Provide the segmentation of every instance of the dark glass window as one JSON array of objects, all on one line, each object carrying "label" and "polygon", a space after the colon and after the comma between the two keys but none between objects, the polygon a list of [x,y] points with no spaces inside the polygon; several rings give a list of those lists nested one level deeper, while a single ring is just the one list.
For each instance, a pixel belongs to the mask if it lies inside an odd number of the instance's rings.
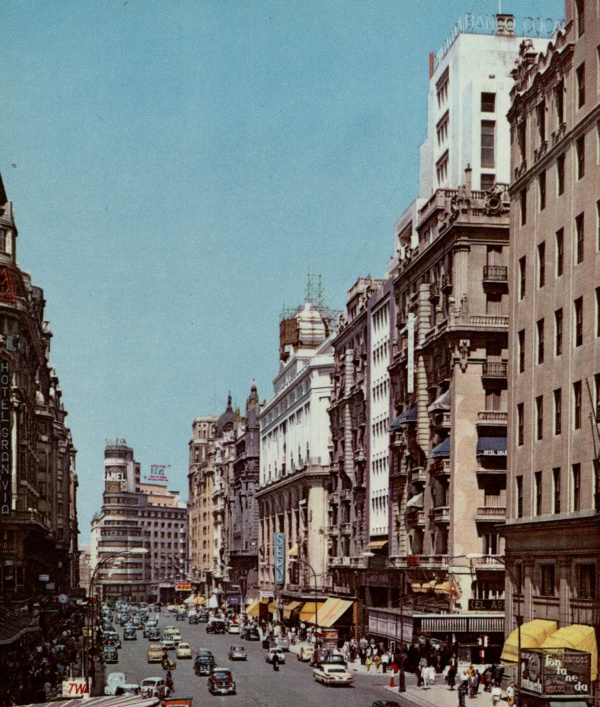
[{"label": "dark glass window", "polygon": [[557,191],[558,195],[562,195],[564,193],[565,183],[565,158],[564,154],[558,156],[556,161],[557,175]]},{"label": "dark glass window", "polygon": [[561,487],[561,471],[560,466],[552,469],[553,477],[553,513],[560,513],[561,505],[560,501]]},{"label": "dark glass window", "polygon": [[537,363],[541,365],[544,361],[544,319],[540,319],[537,323]]},{"label": "dark glass window", "polygon": [[574,300],[574,343],[575,347],[581,346],[583,342],[583,298],[581,297]]},{"label": "dark glass window", "polygon": [[577,95],[577,104],[578,108],[584,107],[586,98],[585,93],[585,63],[583,63],[576,69]]},{"label": "dark glass window", "polygon": [[562,428],[562,389],[556,389],[553,391],[554,411],[554,434],[557,435],[561,434]]},{"label": "dark glass window", "polygon": [[562,355],[563,331],[563,312],[562,308],[555,311],[555,355]]},{"label": "dark glass window", "polygon": [[575,220],[576,240],[575,257],[576,263],[582,263],[584,256],[584,233],[585,229],[584,224],[584,213],[582,213],[577,216]]},{"label": "dark glass window", "polygon": [[562,228],[556,232],[556,276],[558,277],[562,275],[564,270],[564,229]]},{"label": "dark glass window", "polygon": [[550,564],[541,565],[540,595],[550,597],[555,595],[555,566]]}]

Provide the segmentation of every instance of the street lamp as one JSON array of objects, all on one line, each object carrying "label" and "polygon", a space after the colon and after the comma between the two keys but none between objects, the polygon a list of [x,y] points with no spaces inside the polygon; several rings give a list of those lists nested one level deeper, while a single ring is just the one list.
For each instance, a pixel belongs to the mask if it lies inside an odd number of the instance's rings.
[{"label": "street lamp", "polygon": [[296,557],[294,558],[290,558],[289,561],[290,563],[294,562],[298,562],[303,564],[307,566],[313,574],[314,581],[315,601],[315,629],[318,631],[319,626],[318,621],[318,603],[317,599],[318,595],[317,579],[317,575],[313,567],[305,560]]},{"label": "street lamp", "polygon": [[[105,566],[112,560],[116,558],[131,555],[144,555],[148,553],[148,548],[132,548],[114,552],[107,555],[98,561],[91,575],[88,588],[88,605],[87,618],[90,620],[84,633],[84,674],[86,682],[86,691],[89,696],[90,689],[89,652],[89,639],[94,627],[93,612],[89,608],[89,603],[94,597],[94,586],[99,570]],[[92,648],[94,644],[93,635],[92,637]]]},{"label": "street lamp", "polygon": [[[516,593],[517,612],[516,616],[517,632],[517,687],[516,706],[519,707],[521,704],[521,629],[522,622],[521,609],[521,588],[517,584],[515,576],[512,570],[505,560],[494,556],[495,560],[504,567],[511,580]],[[471,560],[481,559],[487,556],[481,553],[471,553],[464,556],[466,559]]]}]

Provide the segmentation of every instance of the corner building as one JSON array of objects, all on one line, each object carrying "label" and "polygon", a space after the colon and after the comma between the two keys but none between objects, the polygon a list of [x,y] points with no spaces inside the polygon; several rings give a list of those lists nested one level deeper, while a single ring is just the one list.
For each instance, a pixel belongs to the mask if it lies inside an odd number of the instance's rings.
[{"label": "corner building", "polygon": [[[541,55],[526,41],[521,48],[509,116],[511,127],[511,291],[508,506],[505,535],[508,582],[507,633],[522,622],[524,626],[536,626],[540,619],[555,622],[551,642],[556,647],[566,646],[566,634],[577,635],[572,646],[591,653],[593,693],[598,700],[596,636],[599,628],[598,577],[600,537],[600,439],[598,430],[600,395],[600,169],[599,164],[600,124],[598,47],[600,43],[599,3],[566,1],[567,25]],[[523,703],[527,707],[552,704],[547,697],[533,694],[528,683],[524,684]],[[569,704],[587,704],[586,695],[580,692]]]}]

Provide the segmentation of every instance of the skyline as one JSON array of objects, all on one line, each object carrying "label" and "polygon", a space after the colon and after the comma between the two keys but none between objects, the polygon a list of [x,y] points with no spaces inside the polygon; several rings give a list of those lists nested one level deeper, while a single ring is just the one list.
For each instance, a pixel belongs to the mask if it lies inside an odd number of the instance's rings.
[{"label": "skyline", "polygon": [[[173,7],[161,1],[89,4],[66,2],[52,6],[7,2],[5,8],[10,48],[4,45],[2,175],[19,230],[18,263],[44,291],[53,338],[51,363],[57,370],[77,454],[79,523],[82,545],[88,541],[90,518],[101,506],[104,440],[124,437],[147,475],[151,464],[170,465],[169,486],[187,497],[187,448],[194,416],[224,412],[229,391],[242,411],[254,377],[261,400],[270,398],[278,364],[278,321],[282,309],[303,302],[308,272],[322,275],[327,298],[336,310],[344,307],[346,293],[359,276],[383,277],[393,249],[393,224],[418,193],[418,146],[424,141],[429,54],[438,50],[463,12],[495,13],[497,2],[426,2],[427,17],[408,2],[250,3],[182,2]],[[504,3],[503,11],[523,15],[563,17],[564,3],[523,1]]]}]

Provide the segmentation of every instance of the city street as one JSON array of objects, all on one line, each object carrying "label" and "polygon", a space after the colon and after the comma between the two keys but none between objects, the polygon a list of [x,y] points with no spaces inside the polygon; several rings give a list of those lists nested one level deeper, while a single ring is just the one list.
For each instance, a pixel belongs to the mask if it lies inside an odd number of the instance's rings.
[{"label": "city street", "polygon": [[[207,676],[197,677],[193,671],[193,660],[177,660],[177,668],[173,672],[176,697],[194,697],[194,707],[206,705],[227,705],[233,707],[259,706],[264,707],[341,707],[346,705],[370,707],[376,699],[396,699],[404,705],[415,704],[392,694],[384,688],[389,684],[389,675],[368,675],[355,673],[355,683],[353,687],[329,688],[315,682],[308,664],[298,661],[294,652],[286,653],[286,662],[277,673],[265,661],[265,652],[260,643],[240,640],[238,635],[214,635],[205,633],[205,624],[190,625],[186,622],[176,622],[174,616],[161,615],[159,624],[162,630],[166,625],[173,625],[180,629],[183,640],[191,644],[194,655],[200,647],[212,650],[219,666],[230,668],[237,684],[237,694],[229,696],[213,696],[207,690]],[[146,677],[165,676],[160,664],[147,664],[146,653],[149,642],[138,630],[138,639],[134,641],[123,641],[123,647],[119,652],[119,664],[106,666],[106,674],[118,671],[124,672],[129,682],[139,682]],[[248,661],[230,661],[227,656],[229,647],[235,644],[245,645],[248,653]],[[118,628],[121,638],[124,629]],[[174,651],[169,654],[174,659]]]}]

